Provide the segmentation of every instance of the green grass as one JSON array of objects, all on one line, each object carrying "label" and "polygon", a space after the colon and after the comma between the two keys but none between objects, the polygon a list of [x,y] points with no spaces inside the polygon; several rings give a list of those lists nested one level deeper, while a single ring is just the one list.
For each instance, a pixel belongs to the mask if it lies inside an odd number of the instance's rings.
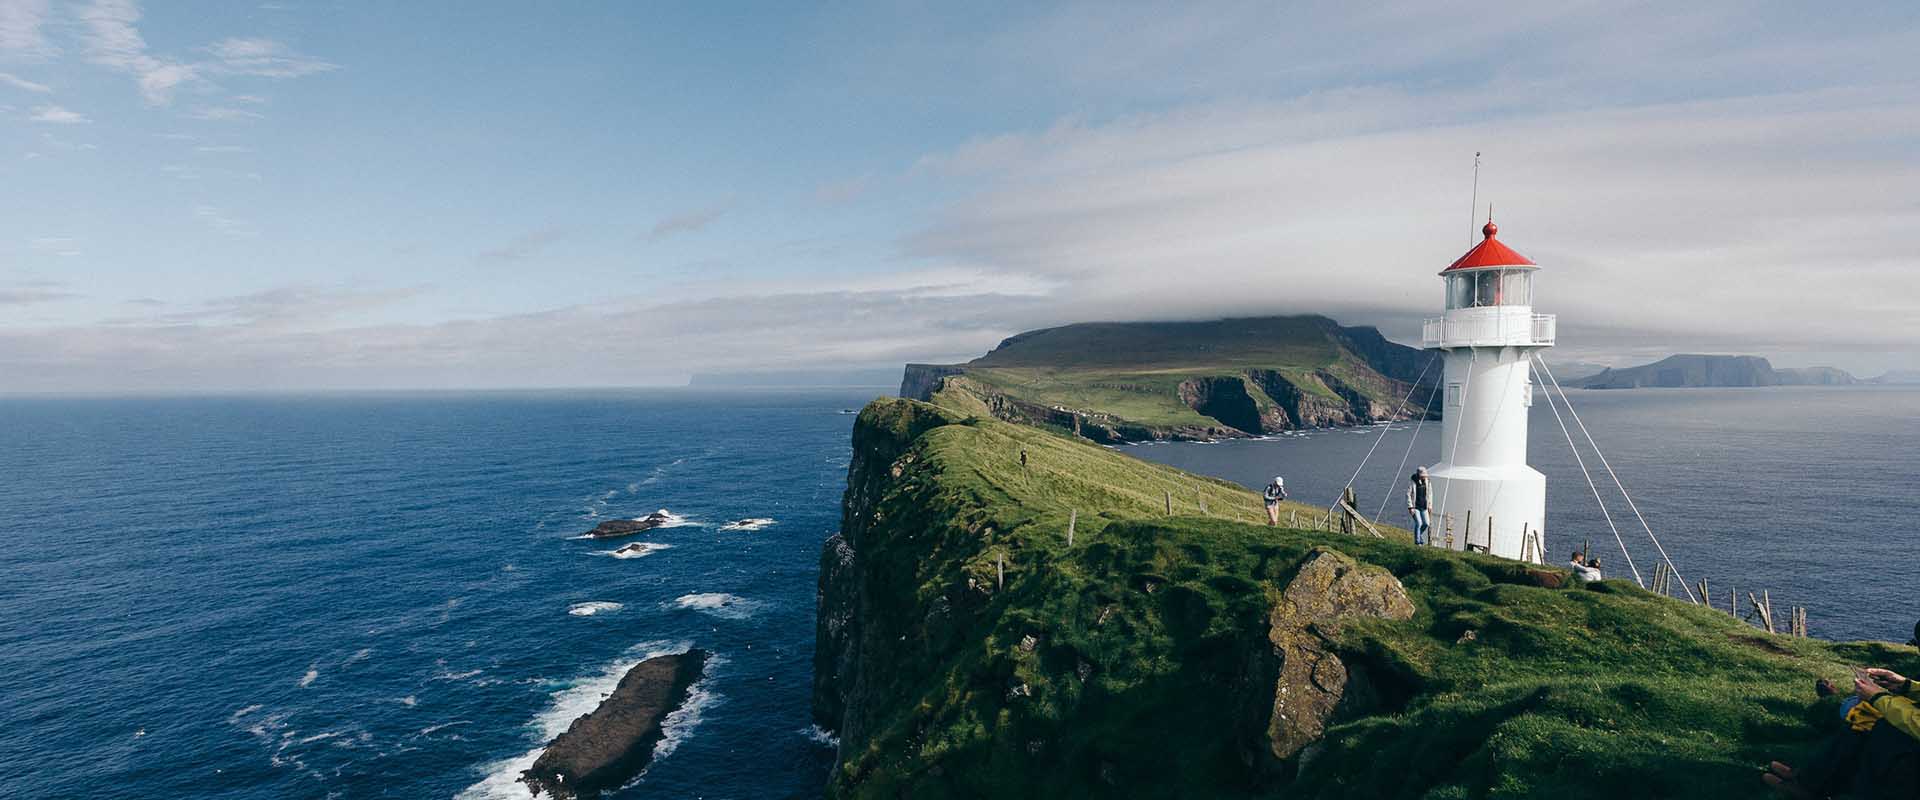
[{"label": "green grass", "polygon": [[[1834,722],[1831,708],[1812,703],[1811,682],[1861,663],[1920,669],[1914,649],[1876,643],[1839,644],[1767,635],[1720,613],[1648,593],[1622,581],[1542,589],[1517,562],[1413,547],[1401,530],[1391,540],[1265,527],[1258,496],[1227,483],[1143,462],[1057,434],[982,418],[966,409],[879,400],[861,413],[843,533],[855,548],[861,672],[830,794],[842,797],[991,797],[1708,798],[1764,797],[1753,768],[1769,758],[1803,755]],[[1336,549],[1398,575],[1417,606],[1413,620],[1350,622],[1335,638],[1337,652],[1380,684],[1385,708],[1337,721],[1305,762],[1273,763],[1262,752],[1275,670],[1265,637],[1270,598],[1317,547]],[[1065,540],[1068,515],[1079,511],[1074,544]]]},{"label": "green grass", "polygon": [[[965,378],[949,381],[949,391],[985,396],[1000,395],[1028,403],[1103,417],[1114,424],[1140,428],[1191,431],[1223,428],[1222,422],[1197,412],[1180,397],[1180,385],[1191,379],[1226,377],[1237,379],[1254,369],[1279,372],[1303,394],[1340,406],[1345,402],[1316,376],[1317,371],[1336,375],[1366,394],[1378,375],[1366,362],[1339,342],[1343,330],[1330,319],[1313,315],[1163,323],[1088,323],[1030,332],[1012,338],[990,353],[965,365]],[[1262,409],[1280,405],[1250,382],[1247,389]],[[1390,403],[1400,398],[1380,396],[1373,399]]]}]

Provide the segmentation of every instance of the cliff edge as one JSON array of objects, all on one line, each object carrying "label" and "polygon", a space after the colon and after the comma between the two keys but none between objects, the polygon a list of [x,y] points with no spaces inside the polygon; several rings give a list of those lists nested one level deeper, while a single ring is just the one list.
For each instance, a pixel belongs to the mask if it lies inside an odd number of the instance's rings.
[{"label": "cliff edge", "polygon": [[1256,496],[1234,485],[1147,463],[1054,432],[1006,423],[967,408],[893,399],[870,404],[857,420],[841,531],[822,547],[814,694],[817,722],[841,737],[829,797],[994,797],[1743,798],[1761,795],[1753,765],[1803,755],[1838,723],[1832,703],[1815,703],[1811,683],[1861,663],[1920,669],[1913,648],[1769,636],[1720,612],[1645,592],[1624,581],[1577,583],[1563,571],[1412,546],[1397,529],[1386,539],[1265,527]]}]

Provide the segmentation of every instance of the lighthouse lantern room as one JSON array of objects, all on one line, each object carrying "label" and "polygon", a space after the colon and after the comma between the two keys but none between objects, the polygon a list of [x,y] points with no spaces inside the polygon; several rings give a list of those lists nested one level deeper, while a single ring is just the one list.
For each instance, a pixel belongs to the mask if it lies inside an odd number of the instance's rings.
[{"label": "lighthouse lantern room", "polygon": [[1443,352],[1444,364],[1441,461],[1430,469],[1434,544],[1460,550],[1469,549],[1544,564],[1545,476],[1527,464],[1528,413],[1534,399],[1530,365],[1536,351],[1554,345],[1555,317],[1533,313],[1533,277],[1540,267],[1497,239],[1498,228],[1489,217],[1480,242],[1440,273],[1446,288],[1446,314],[1424,321],[1423,346]]}]

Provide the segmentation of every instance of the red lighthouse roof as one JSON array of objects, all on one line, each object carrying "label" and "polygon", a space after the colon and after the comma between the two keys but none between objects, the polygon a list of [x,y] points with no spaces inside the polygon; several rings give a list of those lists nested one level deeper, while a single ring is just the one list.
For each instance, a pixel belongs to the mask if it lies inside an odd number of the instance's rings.
[{"label": "red lighthouse roof", "polygon": [[1532,267],[1536,264],[1496,239],[1498,228],[1490,219],[1482,228],[1484,239],[1451,264],[1445,271],[1476,269],[1499,267]]}]

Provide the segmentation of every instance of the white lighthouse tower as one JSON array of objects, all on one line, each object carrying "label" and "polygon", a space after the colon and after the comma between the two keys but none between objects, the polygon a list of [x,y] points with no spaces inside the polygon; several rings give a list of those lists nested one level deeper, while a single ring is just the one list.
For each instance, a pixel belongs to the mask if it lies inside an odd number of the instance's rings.
[{"label": "white lighthouse tower", "polygon": [[1444,405],[1440,462],[1430,468],[1432,513],[1430,543],[1459,550],[1471,549],[1544,564],[1545,476],[1527,464],[1528,413],[1534,397],[1529,365],[1536,350],[1553,346],[1556,318],[1532,312],[1532,281],[1538,266],[1496,239],[1498,228],[1490,218],[1482,230],[1484,239],[1440,273],[1446,286],[1446,315],[1424,322],[1423,347],[1442,351],[1444,359]]}]

